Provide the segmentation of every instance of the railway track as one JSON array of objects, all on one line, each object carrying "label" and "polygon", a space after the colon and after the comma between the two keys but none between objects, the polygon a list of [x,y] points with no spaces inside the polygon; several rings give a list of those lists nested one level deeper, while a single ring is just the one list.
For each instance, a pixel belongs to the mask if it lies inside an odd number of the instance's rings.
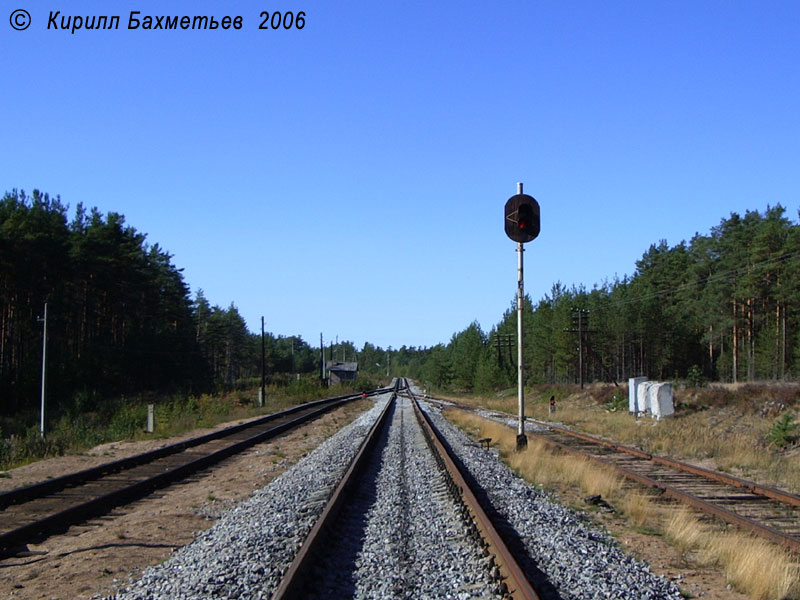
[{"label": "railway track", "polygon": [[300,598],[359,597],[445,597],[459,589],[464,597],[488,597],[539,600],[538,596],[446,449],[441,436],[420,407],[407,382],[400,380],[396,393],[364,441],[356,457],[340,482],[272,597],[276,600]]},{"label": "railway track", "polygon": [[[248,448],[283,433],[343,404],[362,397],[362,394],[351,394],[303,404],[287,410],[138,455],[16,489],[0,494],[0,558],[13,555],[26,548],[26,544],[64,530],[74,524],[107,512],[114,507],[127,503],[197,472]],[[366,393],[370,396],[385,392],[381,389]]]},{"label": "railway track", "polygon": [[[570,454],[586,457],[611,467],[627,478],[657,491],[663,495],[689,505],[696,509],[783,546],[796,553],[800,553],[800,497],[792,493],[696,466],[670,458],[650,454],[633,447],[578,432],[548,422],[527,419],[526,432]],[[494,411],[485,411],[492,417],[510,423],[516,416]],[[462,409],[476,411],[473,407],[447,402]]]}]

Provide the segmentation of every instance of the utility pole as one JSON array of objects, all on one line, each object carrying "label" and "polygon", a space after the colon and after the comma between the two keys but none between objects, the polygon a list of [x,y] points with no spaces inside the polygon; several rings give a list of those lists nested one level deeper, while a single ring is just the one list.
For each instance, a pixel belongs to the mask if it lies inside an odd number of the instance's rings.
[{"label": "utility pole", "polygon": [[261,408],[265,403],[265,342],[264,319],[262,315],[261,320],[261,385],[259,393],[259,405]]},{"label": "utility pole", "polygon": [[44,303],[44,317],[36,320],[43,323],[43,337],[42,360],[41,389],[40,425],[40,436],[44,439],[45,431],[45,407],[46,385],[46,356],[47,334],[47,302]]},{"label": "utility pole", "polygon": [[582,318],[586,311],[579,309],[577,311],[578,316],[579,354],[579,380],[580,388],[583,389],[584,387],[584,380],[583,357],[583,318]]},{"label": "utility pole", "polygon": [[497,349],[497,356],[498,364],[501,368],[504,367],[504,363],[502,353],[502,349],[505,348],[509,349],[509,355],[514,343],[513,340],[514,334],[504,334],[496,333],[494,339],[494,345]]},{"label": "utility pole", "polygon": [[590,310],[576,307],[572,309],[573,314],[573,326],[577,326],[577,329],[565,329],[565,332],[578,333],[578,352],[579,374],[579,380],[580,388],[584,389],[584,373],[583,360],[584,334],[591,333],[595,331],[586,329],[584,325],[588,325],[588,315]]},{"label": "utility pole", "polygon": [[321,370],[320,379],[323,383],[325,380],[325,365],[324,354],[323,335],[324,334],[320,333],[320,366]]}]

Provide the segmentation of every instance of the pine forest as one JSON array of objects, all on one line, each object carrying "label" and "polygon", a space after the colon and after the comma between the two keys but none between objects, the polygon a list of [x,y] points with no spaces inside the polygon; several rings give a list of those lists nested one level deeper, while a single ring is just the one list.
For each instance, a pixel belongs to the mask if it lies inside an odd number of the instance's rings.
[{"label": "pine forest", "polygon": [[[171,256],[115,213],[102,214],[78,204],[71,220],[61,199],[36,191],[30,196],[16,189],[0,201],[0,418],[30,425],[36,421],[41,375],[44,307],[47,303],[48,383],[55,413],[143,392],[191,394],[236,387],[257,380],[261,372],[261,334],[249,331],[234,303],[225,308],[210,305],[200,289],[193,296]],[[664,240],[652,244],[637,262],[634,274],[588,288],[555,282],[547,295],[536,302],[526,297],[524,313],[527,383],[620,382],[637,375],[664,380],[743,382],[795,380],[800,374],[800,229],[780,205],[764,209],[728,215],[706,233],[670,247]],[[327,360],[356,356],[363,374],[412,376],[430,388],[485,392],[516,386],[516,309],[514,300],[489,333],[474,321],[446,343],[431,347],[382,348],[367,342],[360,350],[347,341],[325,349]],[[317,377],[321,351],[298,336],[265,335],[265,367],[271,382],[287,381],[289,372]]]}]

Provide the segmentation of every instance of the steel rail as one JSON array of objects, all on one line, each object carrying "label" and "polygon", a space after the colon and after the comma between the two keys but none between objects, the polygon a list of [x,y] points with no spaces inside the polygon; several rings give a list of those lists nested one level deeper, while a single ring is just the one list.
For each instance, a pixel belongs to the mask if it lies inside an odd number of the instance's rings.
[{"label": "steel rail", "polygon": [[[654,488],[664,495],[694,507],[701,511],[772,541],[800,555],[800,539],[763,524],[650,477],[630,470],[609,460],[585,452],[548,438],[535,432],[528,432],[543,441],[568,453],[593,460],[601,464],[612,467],[625,477],[648,487]],[[756,496],[762,496],[793,507],[800,506],[800,497],[788,492],[692,465],[665,457],[650,454],[635,448],[534,419],[528,419],[532,422],[561,434],[614,450],[716,482],[726,484],[748,492]],[[445,402],[462,409],[474,411],[474,408],[450,401]],[[504,416],[508,414],[498,411],[490,411]]]},{"label": "steel rail", "polygon": [[[108,511],[112,507],[127,503],[207,467],[313,419],[338,406],[361,397],[359,393],[304,404],[257,421],[261,424],[266,420],[271,420],[315,407],[312,411],[225,447],[147,478],[45,516],[0,534],[0,557],[14,555],[14,548],[55,531],[62,531],[70,525]],[[28,499],[43,497],[72,485],[79,485],[84,482],[95,480],[112,471],[107,470],[98,477],[61,485],[52,491]],[[248,428],[238,425],[231,428],[238,432]],[[94,472],[95,468],[78,473]],[[185,444],[182,442],[171,446],[176,447]],[[69,481],[70,477],[66,476],[60,479]],[[227,436],[216,436],[207,441]],[[38,486],[39,491],[49,486]],[[23,487],[29,495],[31,490]],[[372,394],[382,392],[375,389]],[[253,426],[252,422],[244,425]],[[27,488],[38,488],[34,485]]]},{"label": "steel rail", "polygon": [[527,577],[483,508],[455,462],[451,453],[442,441],[442,437],[428,416],[421,408],[411,389],[408,385],[407,390],[426,436],[441,459],[449,475],[461,493],[462,499],[468,508],[479,531],[495,558],[495,562],[503,577],[509,595],[514,599],[539,600],[539,596],[528,581]]},{"label": "steel rail", "polygon": [[400,382],[398,378],[390,400],[367,434],[346,472],[332,493],[322,512],[307,536],[298,552],[272,595],[272,600],[285,600],[301,598],[309,579],[309,573],[326,540],[327,533],[338,515],[351,490],[366,466],[369,457],[379,438],[379,434],[388,424],[388,416],[396,399],[396,394],[400,387]]}]

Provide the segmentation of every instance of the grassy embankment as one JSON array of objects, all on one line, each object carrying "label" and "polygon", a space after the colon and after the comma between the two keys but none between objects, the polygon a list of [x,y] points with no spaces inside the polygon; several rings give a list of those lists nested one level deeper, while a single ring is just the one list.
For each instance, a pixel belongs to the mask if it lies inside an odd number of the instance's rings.
[{"label": "grassy embankment", "polygon": [[[627,413],[627,395],[623,406],[620,392],[611,387],[593,386],[582,392],[574,387],[562,386],[530,390],[526,410],[533,418],[554,419],[587,432],[643,447],[649,451],[692,459],[711,459],[717,466],[796,489],[800,477],[793,452],[771,447],[767,437],[777,415],[795,407],[797,388],[783,388],[773,395],[765,387],[745,386],[736,390],[679,390],[676,397],[678,412],[675,418],[658,422],[647,419],[635,419]],[[731,584],[756,600],[798,597],[800,592],[795,558],[775,546],[742,533],[725,531],[723,526],[700,522],[693,513],[658,501],[644,490],[634,491],[615,474],[586,461],[554,452],[542,443],[532,440],[527,451],[515,453],[515,432],[511,429],[463,411],[447,410],[448,416],[461,427],[476,437],[491,437],[508,464],[527,480],[547,490],[577,489],[584,495],[600,494],[615,506],[637,530],[665,538],[694,564],[721,566]],[[457,398],[462,402],[507,412],[516,411],[516,396],[510,392],[497,398]],[[550,395],[557,396],[556,415],[547,415]]]},{"label": "grassy embankment", "polygon": [[[355,390],[378,387],[377,383],[360,380],[333,388],[323,388],[315,378],[306,378],[283,385],[269,385],[266,389],[266,405],[258,408],[254,402],[258,395],[258,387],[215,395],[125,398],[93,403],[76,401],[49,425],[44,439],[40,438],[38,426],[27,427],[24,433],[7,437],[0,436],[0,472],[45,458],[84,451],[97,445],[114,441],[165,438],[185,433],[194,429],[212,427],[219,424],[276,412],[304,402],[348,393]],[[154,404],[155,428],[152,434],[144,432],[147,419],[147,404]]]}]

